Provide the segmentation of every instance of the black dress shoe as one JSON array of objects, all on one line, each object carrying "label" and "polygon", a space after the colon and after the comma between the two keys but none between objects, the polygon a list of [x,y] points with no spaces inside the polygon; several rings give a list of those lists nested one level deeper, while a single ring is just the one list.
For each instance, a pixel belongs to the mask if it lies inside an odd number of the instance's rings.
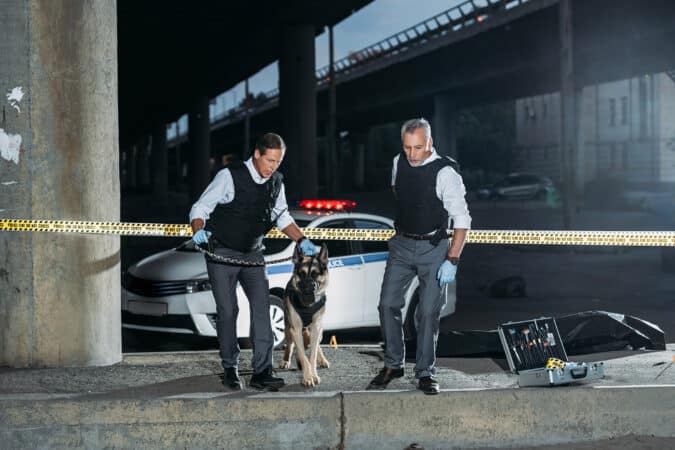
[{"label": "black dress shoe", "polygon": [[439,385],[435,378],[429,376],[423,377],[419,379],[418,384],[418,389],[422,391],[425,395],[434,395],[439,393],[440,391]]},{"label": "black dress shoe", "polygon": [[404,374],[404,368],[394,369],[385,367],[380,370],[377,376],[373,379],[367,387],[367,390],[379,389],[380,390],[385,389],[388,384],[394,379],[402,377]]},{"label": "black dress shoe", "polygon": [[260,372],[253,375],[249,383],[250,387],[258,389],[279,389],[285,385],[284,379],[279,377],[275,377],[272,368],[267,368]]},{"label": "black dress shoe", "polygon": [[222,382],[225,387],[231,390],[241,390],[242,386],[241,381],[239,377],[237,368],[231,367],[233,368],[228,368],[224,369],[224,373]]}]

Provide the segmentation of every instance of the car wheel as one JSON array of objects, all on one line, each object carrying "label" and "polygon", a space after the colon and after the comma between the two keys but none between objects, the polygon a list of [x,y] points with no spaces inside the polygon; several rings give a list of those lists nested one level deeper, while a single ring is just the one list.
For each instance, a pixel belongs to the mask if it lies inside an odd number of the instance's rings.
[{"label": "car wheel", "polygon": [[416,289],[412,296],[407,312],[405,320],[403,325],[404,333],[404,338],[406,341],[411,340],[416,340],[417,336],[418,323],[416,317],[416,311],[419,301],[419,289]]},{"label": "car wheel", "polygon": [[275,295],[270,295],[270,319],[274,342],[274,349],[282,348],[285,342],[285,306],[282,299]]}]

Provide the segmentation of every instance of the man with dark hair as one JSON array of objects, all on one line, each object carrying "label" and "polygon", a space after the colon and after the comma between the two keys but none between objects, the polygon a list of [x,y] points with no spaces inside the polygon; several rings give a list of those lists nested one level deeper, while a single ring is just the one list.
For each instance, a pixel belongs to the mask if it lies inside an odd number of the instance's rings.
[{"label": "man with dark hair", "polygon": [[304,236],[288,212],[282,176],[277,170],[282,161],[286,147],[282,137],[273,133],[266,133],[257,141],[253,156],[243,163],[233,164],[219,171],[190,211],[190,221],[193,232],[193,241],[198,244],[209,244],[215,254],[221,257],[260,263],[256,266],[226,264],[207,259],[207,268],[217,309],[216,327],[224,372],[223,385],[229,389],[240,390],[242,386],[238,373],[239,348],[236,333],[236,321],[238,313],[236,286],[240,283],[249,301],[251,314],[253,351],[252,365],[254,372],[249,385],[258,389],[283,387],[285,380],[274,376],[272,369],[273,338],[269,314],[269,286],[264,265],[262,239],[275,223],[280,230],[298,244],[304,255],[310,256],[316,253],[316,246]]},{"label": "man with dark hair", "polygon": [[[397,211],[395,223],[396,233],[389,241],[389,254],[384,274],[379,307],[382,334],[385,342],[384,367],[370,383],[367,389],[384,389],[389,382],[404,375],[405,350],[402,323],[402,309],[405,303],[404,296],[405,289],[416,275],[419,279],[419,300],[416,311],[417,326],[417,347],[415,376],[418,380],[418,388],[426,394],[438,394],[439,386],[436,379],[435,354],[439,328],[440,314],[446,303],[446,285],[454,281],[460,256],[471,220],[464,197],[465,189],[454,160],[439,155],[433,147],[430,124],[424,119],[413,119],[406,122],[401,129],[403,149],[394,159],[392,173],[392,187],[396,193]],[[454,228],[451,243],[446,232],[451,222]]]}]

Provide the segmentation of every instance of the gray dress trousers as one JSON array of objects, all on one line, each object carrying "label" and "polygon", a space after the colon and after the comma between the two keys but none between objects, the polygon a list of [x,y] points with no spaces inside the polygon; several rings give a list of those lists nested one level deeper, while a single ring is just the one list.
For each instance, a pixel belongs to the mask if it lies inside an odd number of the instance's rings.
[{"label": "gray dress trousers", "polygon": [[404,367],[405,354],[402,313],[405,302],[404,297],[405,290],[416,275],[419,280],[419,303],[415,312],[418,325],[415,373],[416,378],[436,375],[435,360],[435,352],[439,329],[440,314],[446,302],[446,288],[440,288],[437,278],[437,272],[447,255],[449,243],[448,239],[442,239],[436,247],[427,240],[415,240],[395,234],[389,241],[389,253],[382,285],[379,307],[381,330],[385,342],[384,363],[385,367],[397,369]]},{"label": "gray dress trousers", "polygon": [[[237,339],[236,326],[237,316],[239,312],[236,293],[237,282],[240,283],[248,299],[251,313],[251,324],[253,348],[252,365],[254,373],[259,373],[264,369],[272,367],[273,349],[273,337],[269,313],[269,284],[266,273],[265,266],[238,266],[212,262],[207,259],[207,269],[216,303],[217,317],[216,325],[223,368],[238,367],[238,361],[240,350]],[[249,260],[263,260],[261,252],[242,253],[226,248],[214,248],[213,252],[220,256],[237,258]]]}]

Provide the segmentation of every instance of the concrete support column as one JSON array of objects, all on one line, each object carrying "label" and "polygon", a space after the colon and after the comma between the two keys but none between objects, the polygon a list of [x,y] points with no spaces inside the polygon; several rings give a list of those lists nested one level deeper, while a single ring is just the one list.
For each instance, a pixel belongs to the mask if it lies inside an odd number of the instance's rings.
[{"label": "concrete support column", "polygon": [[188,167],[188,183],[189,201],[192,203],[197,200],[209,182],[210,156],[210,134],[209,111],[209,101],[208,97],[204,96],[197,99],[193,104],[188,116],[188,136],[190,153]]},{"label": "concrete support column", "polygon": [[432,130],[432,135],[435,147],[439,154],[449,156],[457,160],[457,134],[456,130],[457,114],[457,108],[454,99],[448,95],[441,94],[434,97],[434,108]]},{"label": "concrete support column", "polygon": [[355,189],[360,190],[365,187],[366,171],[366,146],[368,139],[368,135],[367,131],[356,131],[352,130],[350,133],[350,141],[352,154],[353,164],[352,170],[354,175],[353,182]]},{"label": "concrete support column", "polygon": [[[0,180],[17,182],[0,190],[0,205],[5,209],[2,218],[89,220],[118,222],[120,218],[117,47],[116,2],[104,0],[72,0],[65,2],[46,0],[4,1],[0,10],[0,29],[4,30],[0,44],[0,93],[14,93],[13,106],[4,106],[3,133],[11,136],[10,146],[0,162]],[[56,233],[26,233],[0,232],[0,366],[27,367],[108,365],[121,361],[120,286],[120,237]]]},{"label": "concrete support column", "polygon": [[166,205],[168,201],[168,153],[166,133],[166,125],[162,122],[153,124],[152,141],[151,160],[153,196],[156,201],[162,205]]},{"label": "concrete support column", "polygon": [[571,0],[560,0],[559,9],[559,28],[561,47],[561,138],[560,146],[561,152],[561,166],[563,218],[563,224],[566,229],[573,229],[576,205],[575,163],[577,158],[579,142],[579,110],[581,91],[576,85],[573,52],[573,17]]},{"label": "concrete support column", "polygon": [[316,145],[316,125],[317,121],[316,106],[315,52],[314,25],[284,25],[281,35],[282,41],[279,68],[280,110],[282,121],[281,134],[288,147],[283,169],[288,198],[297,198],[301,196],[311,197],[316,196],[318,183]]},{"label": "concrete support column", "polygon": [[127,171],[126,180],[127,184],[127,188],[132,189],[136,188],[137,184],[137,156],[138,150],[137,145],[133,144],[129,149],[126,156]]}]

